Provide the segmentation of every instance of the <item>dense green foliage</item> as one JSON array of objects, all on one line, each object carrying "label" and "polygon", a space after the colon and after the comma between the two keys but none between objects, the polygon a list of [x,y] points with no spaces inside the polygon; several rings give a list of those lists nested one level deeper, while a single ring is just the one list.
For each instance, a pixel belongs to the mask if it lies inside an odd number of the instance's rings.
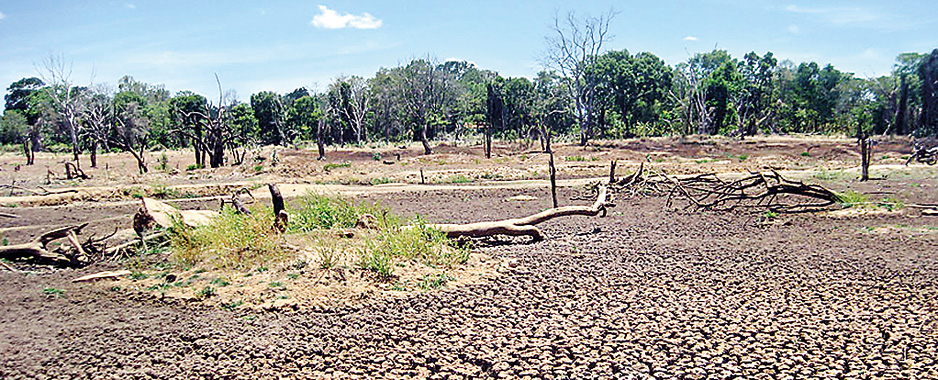
[{"label": "dense green foliage", "polygon": [[[419,58],[399,67],[381,69],[371,78],[339,77],[322,93],[311,93],[303,87],[285,95],[264,90],[250,96],[250,103],[241,103],[225,92],[215,101],[185,90],[172,95],[162,86],[138,82],[128,76],[120,79],[116,90],[103,86],[81,87],[62,80],[47,84],[40,78],[24,78],[7,87],[4,116],[0,121],[0,144],[22,144],[26,152],[67,145],[75,152],[192,147],[196,167],[240,164],[243,158],[230,154],[254,145],[273,144],[288,146],[301,141],[316,141],[319,146],[377,141],[422,140],[427,154],[432,150],[428,141],[444,137],[458,139],[481,132],[488,138],[540,140],[544,148],[550,136],[579,136],[583,144],[590,139],[659,135],[714,134],[745,136],[760,133],[813,133],[931,135],[938,133],[938,48],[929,54],[909,53],[900,55],[891,75],[864,79],[815,62],[794,63],[779,60],[771,53],[748,53],[740,60],[721,50],[698,54],[672,67],[650,52],[609,51],[580,62],[576,78],[545,70],[535,78],[507,78],[465,62],[436,63]],[[573,99],[585,89],[589,89],[589,98]],[[147,166],[139,157],[142,172]]]}]

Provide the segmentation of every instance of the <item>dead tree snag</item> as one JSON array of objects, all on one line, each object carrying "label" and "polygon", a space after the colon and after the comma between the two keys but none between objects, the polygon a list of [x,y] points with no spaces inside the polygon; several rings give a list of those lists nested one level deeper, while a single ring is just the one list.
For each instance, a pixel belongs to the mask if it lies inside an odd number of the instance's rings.
[{"label": "dead tree snag", "polygon": [[288,225],[289,216],[285,210],[284,201],[283,197],[277,185],[275,184],[267,184],[270,192],[274,209],[273,211],[275,220],[273,226],[274,230],[281,233],[285,232]]}]

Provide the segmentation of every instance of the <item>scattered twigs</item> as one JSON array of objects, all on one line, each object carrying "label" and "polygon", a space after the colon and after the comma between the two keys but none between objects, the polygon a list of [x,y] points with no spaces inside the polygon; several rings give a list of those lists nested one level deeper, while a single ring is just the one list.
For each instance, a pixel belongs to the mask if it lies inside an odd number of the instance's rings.
[{"label": "scattered twigs", "polygon": [[0,212],[0,217],[10,218],[14,219],[19,217],[19,215],[8,213],[6,213]]},{"label": "scattered twigs", "polygon": [[620,194],[654,196],[667,196],[669,208],[676,200],[685,200],[690,208],[723,211],[739,208],[759,208],[777,212],[803,212],[820,210],[840,201],[840,195],[821,186],[803,183],[785,178],[775,171],[767,172],[752,172],[738,179],[732,180],[720,178],[714,172],[685,177],[680,177],[652,172],[646,173],[641,165],[637,172],[616,182],[611,186]]}]

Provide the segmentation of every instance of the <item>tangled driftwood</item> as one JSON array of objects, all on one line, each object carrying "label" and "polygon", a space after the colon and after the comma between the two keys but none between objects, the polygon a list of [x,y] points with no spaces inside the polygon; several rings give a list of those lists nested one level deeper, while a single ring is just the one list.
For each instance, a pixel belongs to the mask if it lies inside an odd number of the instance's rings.
[{"label": "tangled driftwood", "polygon": [[[57,266],[76,267],[86,264],[89,260],[87,251],[78,240],[77,235],[88,223],[80,225],[63,227],[44,233],[28,243],[17,244],[0,247],[0,257],[9,260],[27,260],[42,264],[48,264]],[[70,245],[63,245],[50,249],[49,244],[54,241],[63,238],[67,239]]]},{"label": "tangled driftwood", "polygon": [[643,164],[636,172],[617,181],[610,175],[611,185],[618,193],[630,196],[642,195],[647,196],[668,196],[668,207],[672,206],[674,201],[679,199],[687,202],[687,207],[698,209],[724,211],[738,208],[763,209],[775,212],[801,212],[821,210],[842,200],[841,195],[819,185],[807,184],[786,178],[775,171],[765,172],[751,172],[740,178],[732,180],[721,178],[714,173],[708,173],[691,176],[679,177],[644,170]]}]

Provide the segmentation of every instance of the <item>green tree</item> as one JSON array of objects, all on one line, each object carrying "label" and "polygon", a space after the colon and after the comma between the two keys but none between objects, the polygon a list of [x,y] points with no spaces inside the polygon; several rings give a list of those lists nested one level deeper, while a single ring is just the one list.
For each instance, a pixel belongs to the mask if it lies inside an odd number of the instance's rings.
[{"label": "green tree", "polygon": [[263,144],[274,144],[284,146],[291,143],[294,136],[288,130],[285,125],[285,117],[286,110],[283,99],[280,95],[269,91],[264,91],[251,95],[251,107],[254,111],[254,116],[258,123],[260,130],[260,136]]}]

